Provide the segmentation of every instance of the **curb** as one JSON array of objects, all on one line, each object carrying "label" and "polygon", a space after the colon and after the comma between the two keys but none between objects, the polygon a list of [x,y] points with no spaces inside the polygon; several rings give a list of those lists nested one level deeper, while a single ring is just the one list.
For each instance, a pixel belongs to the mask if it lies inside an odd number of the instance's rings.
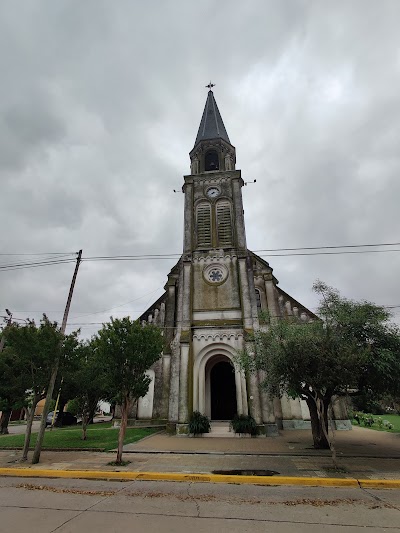
[{"label": "curb", "polygon": [[84,470],[63,470],[20,468],[0,468],[0,476],[75,479],[87,479],[131,481],[137,480],[156,481],[194,482],[240,484],[252,484],[269,486],[280,485],[321,486],[339,487],[400,489],[400,479],[394,480],[379,480],[347,478],[328,478],[260,476],[242,476],[192,473],[192,474],[168,472],[108,471]]}]

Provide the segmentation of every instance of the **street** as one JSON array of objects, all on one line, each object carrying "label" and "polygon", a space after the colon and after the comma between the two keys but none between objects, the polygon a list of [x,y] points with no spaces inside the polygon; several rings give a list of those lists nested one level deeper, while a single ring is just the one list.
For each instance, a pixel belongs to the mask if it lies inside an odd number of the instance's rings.
[{"label": "street", "polygon": [[144,531],[177,532],[189,530],[193,533],[208,532],[255,532],[268,530],[279,533],[319,533],[323,529],[325,533],[342,531],[347,533],[358,532],[361,528],[373,532],[400,531],[400,490],[381,490],[295,486],[273,487],[246,485],[137,481],[129,482],[94,481],[69,479],[1,478],[0,479],[0,533],[52,533],[101,532]]}]

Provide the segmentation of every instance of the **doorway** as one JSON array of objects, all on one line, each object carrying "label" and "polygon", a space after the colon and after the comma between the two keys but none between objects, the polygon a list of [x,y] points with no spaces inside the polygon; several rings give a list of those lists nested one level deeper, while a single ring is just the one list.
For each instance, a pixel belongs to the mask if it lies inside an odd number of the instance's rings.
[{"label": "doorway", "polygon": [[211,415],[211,420],[231,420],[237,413],[236,389],[234,368],[230,361],[220,361],[213,365],[210,372]]}]

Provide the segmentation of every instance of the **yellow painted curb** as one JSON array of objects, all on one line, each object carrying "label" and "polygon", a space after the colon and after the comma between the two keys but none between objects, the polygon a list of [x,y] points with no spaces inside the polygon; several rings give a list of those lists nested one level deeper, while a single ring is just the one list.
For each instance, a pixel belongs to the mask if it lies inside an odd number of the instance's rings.
[{"label": "yellow painted curb", "polygon": [[149,480],[153,481],[160,480],[167,481],[190,482],[225,483],[240,484],[281,485],[322,486],[380,488],[400,488],[400,480],[360,480],[353,478],[322,478],[271,476],[245,476],[221,475],[194,473],[190,474],[167,472],[109,471],[79,470],[62,470],[27,468],[0,468],[0,476],[23,477],[54,478],[89,479],[142,480]]},{"label": "yellow painted curb", "polygon": [[378,488],[376,489],[383,488],[393,488],[400,489],[400,479],[391,480],[371,479],[368,479],[364,480],[359,480],[359,484],[361,488]]}]

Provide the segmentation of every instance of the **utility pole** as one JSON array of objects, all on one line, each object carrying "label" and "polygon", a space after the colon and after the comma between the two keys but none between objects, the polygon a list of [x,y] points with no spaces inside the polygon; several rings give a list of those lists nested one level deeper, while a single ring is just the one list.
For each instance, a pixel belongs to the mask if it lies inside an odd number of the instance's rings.
[{"label": "utility pole", "polygon": [[[61,340],[58,352],[56,355],[47,391],[46,398],[41,420],[41,423],[32,460],[32,464],[38,463],[40,459],[40,455],[46,426],[46,422],[50,404],[52,397],[55,383],[57,376],[60,361],[60,357],[62,346],[62,342]],[[75,284],[80,263],[81,264],[82,250],[79,250],[76,264],[65,309],[60,332],[64,337],[71,302]]]},{"label": "utility pole", "polygon": [[6,331],[8,327],[10,327],[12,323],[12,313],[8,310],[10,309],[6,309],[6,312],[8,316],[8,318],[6,322],[6,325],[3,331],[3,334],[0,340],[0,353],[2,352],[5,344]]}]

